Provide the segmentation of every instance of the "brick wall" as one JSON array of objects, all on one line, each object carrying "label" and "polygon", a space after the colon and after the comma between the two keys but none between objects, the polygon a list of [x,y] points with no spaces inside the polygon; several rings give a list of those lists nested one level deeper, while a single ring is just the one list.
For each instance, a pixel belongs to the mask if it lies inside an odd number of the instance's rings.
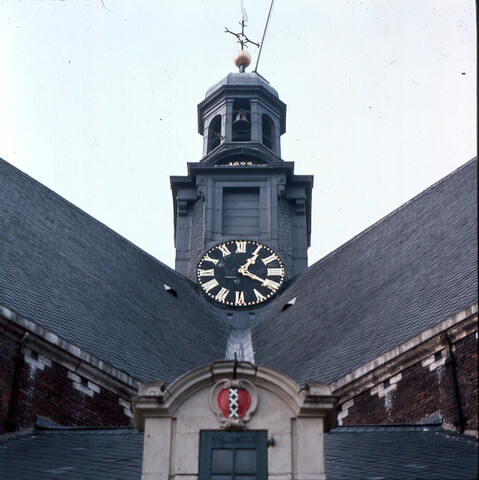
[{"label": "brick wall", "polygon": [[458,341],[453,347],[453,353],[456,358],[457,363],[456,368],[461,403],[464,415],[468,421],[466,428],[479,430],[478,419],[479,415],[478,406],[478,339],[477,332]]},{"label": "brick wall", "polygon": [[[435,354],[423,359],[386,380],[363,392],[342,404],[338,416],[338,422],[343,425],[398,423],[416,423],[440,410],[444,422],[453,425],[455,418],[452,387],[449,368],[446,364],[446,348]],[[457,341],[452,349],[457,362],[456,371],[463,414],[467,422],[465,430],[478,430],[478,414],[477,333],[473,333]]]},{"label": "brick wall", "polygon": [[[132,424],[131,410],[129,402],[95,383],[79,376],[65,367],[52,361],[48,357],[34,352],[28,348],[24,347],[22,357],[21,367],[18,373],[18,393],[15,411],[15,419],[19,428],[26,428],[34,425],[36,415],[47,418],[60,425],[69,426],[128,426]],[[14,361],[19,343],[0,333],[0,386],[1,392],[0,421],[0,433],[6,433],[6,421],[13,383]]]},{"label": "brick wall", "polygon": [[14,340],[9,338],[2,334],[0,334],[0,421],[0,434],[6,432],[5,423],[7,417],[14,372],[14,361],[18,345]]}]

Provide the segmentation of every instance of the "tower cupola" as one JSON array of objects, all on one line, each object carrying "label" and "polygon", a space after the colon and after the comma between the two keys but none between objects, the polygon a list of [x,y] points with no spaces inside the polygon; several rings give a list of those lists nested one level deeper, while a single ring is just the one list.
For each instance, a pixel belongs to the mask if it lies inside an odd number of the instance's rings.
[{"label": "tower cupola", "polygon": [[231,73],[207,90],[205,98],[198,106],[198,131],[203,137],[203,153],[201,161],[188,163],[188,176],[171,178],[174,208],[176,259],[175,269],[198,283],[210,300],[226,307],[249,308],[271,298],[281,287],[281,283],[307,268],[307,252],[310,242],[312,176],[294,175],[294,163],[281,160],[280,136],[286,131],[286,106],[270,83],[256,72],[246,73],[252,58],[244,48],[248,42],[257,45],[244,35],[245,19],[243,14],[241,33],[227,32],[233,34],[242,46],[234,59],[239,72]]},{"label": "tower cupola", "polygon": [[260,153],[271,158],[264,163],[272,163],[281,160],[280,136],[286,131],[286,105],[280,100],[277,91],[257,73],[239,73],[229,74],[207,91],[205,99],[198,105],[198,131],[203,137],[203,161],[209,161],[222,150],[242,148],[244,153],[248,149],[251,154]]}]

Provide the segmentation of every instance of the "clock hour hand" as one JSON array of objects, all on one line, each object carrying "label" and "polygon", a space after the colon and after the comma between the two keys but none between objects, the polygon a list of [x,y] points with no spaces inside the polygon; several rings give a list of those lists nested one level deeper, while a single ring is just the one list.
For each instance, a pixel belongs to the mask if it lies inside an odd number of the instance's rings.
[{"label": "clock hour hand", "polygon": [[246,276],[263,283],[266,281],[264,280],[252,273],[248,271],[248,266],[244,265],[241,267],[240,267],[238,271],[243,275]]},{"label": "clock hour hand", "polygon": [[239,273],[243,274],[248,271],[249,266],[255,263],[258,256],[258,254],[253,254],[253,256],[247,259],[246,263],[239,268],[238,271]]}]

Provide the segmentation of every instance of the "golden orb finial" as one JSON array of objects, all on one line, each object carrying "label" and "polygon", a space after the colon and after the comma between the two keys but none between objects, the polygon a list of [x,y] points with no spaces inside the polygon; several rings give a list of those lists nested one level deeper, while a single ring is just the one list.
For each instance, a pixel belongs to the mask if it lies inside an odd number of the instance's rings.
[{"label": "golden orb finial", "polygon": [[240,69],[240,73],[245,71],[243,70],[251,64],[251,55],[245,50],[241,50],[235,55],[234,60],[234,62],[236,66]]}]

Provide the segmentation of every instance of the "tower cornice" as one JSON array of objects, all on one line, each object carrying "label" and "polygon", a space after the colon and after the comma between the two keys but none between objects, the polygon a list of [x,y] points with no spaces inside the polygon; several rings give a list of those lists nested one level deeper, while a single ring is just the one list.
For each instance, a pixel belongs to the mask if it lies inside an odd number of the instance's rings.
[{"label": "tower cornice", "polygon": [[228,162],[233,162],[237,161],[242,162],[240,165],[250,162],[255,165],[268,164],[279,164],[284,162],[281,158],[259,142],[254,143],[250,142],[231,142],[221,144],[208,154],[201,160],[201,163],[218,166],[228,164]]}]

